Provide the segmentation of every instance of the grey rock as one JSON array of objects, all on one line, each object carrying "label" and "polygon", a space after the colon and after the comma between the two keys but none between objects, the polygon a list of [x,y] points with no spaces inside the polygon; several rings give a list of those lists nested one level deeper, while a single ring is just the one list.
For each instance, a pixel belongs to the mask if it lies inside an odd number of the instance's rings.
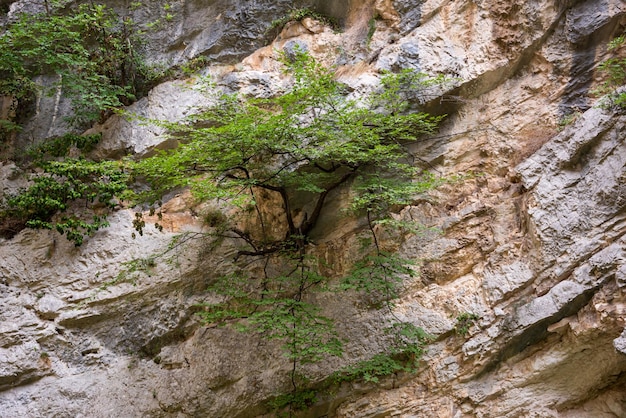
[{"label": "grey rock", "polygon": [[137,21],[145,25],[151,22],[159,21],[158,30],[146,30],[147,43],[144,51],[150,62],[163,63],[168,65],[181,63],[191,58],[201,55],[218,62],[231,62],[244,57],[269,41],[264,36],[272,21],[280,18],[288,13],[290,9],[310,5],[309,1],[261,1],[238,3],[221,0],[213,0],[209,3],[195,0],[181,3],[171,3],[170,19],[166,21],[164,8],[166,1],[143,3],[141,7],[132,13]]},{"label": "grey rock", "polygon": [[[536,229],[538,238],[544,243],[544,253],[554,260],[567,250],[569,259],[575,262],[601,245],[601,240],[595,239],[603,228],[603,224],[612,219],[619,219],[623,203],[618,194],[613,201],[607,199],[607,195],[613,195],[612,191],[620,190],[621,178],[626,162],[626,149],[623,145],[623,138],[614,134],[622,129],[626,120],[622,117],[612,117],[612,113],[598,108],[588,110],[573,126],[556,137],[530,158],[518,166],[524,186],[533,190],[533,197],[537,203],[529,212]],[[565,271],[573,266],[559,262],[559,270]]]},{"label": "grey rock", "polygon": [[497,265],[491,265],[486,268],[484,272],[484,277],[483,286],[488,296],[489,301],[494,304],[498,303],[503,299],[527,285],[535,278],[534,274],[527,264],[516,262],[511,264],[505,265],[501,264]]},{"label": "grey rock", "polygon": [[403,32],[407,32],[413,30],[418,27],[421,22],[422,16],[422,5],[424,1],[397,0],[393,0],[394,9],[401,15],[401,23],[400,27]]},{"label": "grey rock", "polygon": [[52,374],[52,370],[46,363],[47,354],[42,351],[38,343],[34,341],[28,341],[19,345],[15,345],[9,348],[0,348],[0,391],[6,390],[12,387],[35,381],[45,376]]},{"label": "grey rock", "polygon": [[129,152],[134,154],[143,155],[157,147],[166,148],[176,145],[168,142],[165,134],[166,130],[151,121],[163,121],[172,122],[181,120],[203,106],[211,104],[214,100],[202,84],[195,84],[182,81],[174,81],[161,84],[151,90],[147,97],[130,106],[126,110],[127,115],[117,115],[110,118],[105,122],[87,131],[87,133],[102,133],[102,138],[92,156],[96,158],[112,158],[119,157]]},{"label": "grey rock", "polygon": [[242,71],[229,73],[224,78],[219,81],[219,85],[225,87],[230,91],[239,93],[243,95],[261,98],[269,98],[275,94],[278,86],[280,85],[280,81],[265,72],[253,71]]},{"label": "grey rock", "polygon": [[27,120],[22,126],[22,128],[18,135],[16,146],[24,148],[35,145],[46,139],[62,135],[70,131],[77,132],[77,128],[71,125],[68,120],[74,113],[71,103],[71,100],[65,97],[61,88],[55,87],[59,81],[57,77],[53,76],[39,76],[34,81],[41,88],[38,92],[31,111],[34,115]]},{"label": "grey rock", "polygon": [[613,341],[613,342],[615,349],[621,353],[626,355],[626,329],[625,329],[620,336]]},{"label": "grey rock", "polygon": [[35,308],[38,314],[41,318],[50,320],[56,318],[59,314],[61,309],[66,306],[66,303],[52,295],[46,294],[38,300]]},{"label": "grey rock", "polygon": [[567,32],[567,40],[574,44],[579,44],[586,41],[589,36],[597,32],[610,22],[618,20],[620,16],[626,14],[626,7],[622,1],[616,0],[599,0],[597,1],[590,1],[578,2],[568,9],[566,18]]}]

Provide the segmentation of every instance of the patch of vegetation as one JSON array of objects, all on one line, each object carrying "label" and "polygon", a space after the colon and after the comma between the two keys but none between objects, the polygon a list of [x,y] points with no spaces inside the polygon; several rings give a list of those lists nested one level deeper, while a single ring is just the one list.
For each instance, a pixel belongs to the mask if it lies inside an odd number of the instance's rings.
[{"label": "patch of vegetation", "polygon": [[560,119],[558,123],[558,127],[559,131],[563,130],[566,127],[572,124],[573,123],[580,117],[581,113],[580,111],[575,111],[564,116]]},{"label": "patch of vegetation", "polygon": [[[121,196],[126,189],[129,178],[120,163],[112,161],[95,162],[79,158],[74,160],[69,158],[62,161],[43,161],[38,164],[40,172],[32,176],[32,185],[16,194],[7,198],[0,209],[0,228],[5,236],[19,225],[37,229],[52,229],[64,235],[77,246],[81,245],[85,237],[91,235],[100,228],[107,226],[106,212],[113,209],[119,204],[116,196]],[[77,213],[82,205],[86,210],[87,214],[83,216]]]},{"label": "patch of vegetation", "polygon": [[139,258],[131,260],[122,264],[123,268],[114,279],[106,282],[101,285],[101,290],[106,290],[108,287],[116,285],[120,283],[128,282],[134,285],[136,280],[142,273],[150,276],[152,271],[156,266],[156,261],[155,257],[149,257],[145,258]]},{"label": "patch of vegetation", "polygon": [[50,138],[26,150],[26,155],[36,161],[41,161],[54,158],[63,157],[67,157],[72,147],[76,148],[79,151],[86,153],[92,151],[101,139],[101,134],[94,134],[82,135],[69,133],[61,136]]},{"label": "patch of vegetation", "polygon": [[[61,89],[64,95],[71,98],[74,112],[71,122],[79,126],[100,119],[111,110],[130,103],[145,92],[150,82],[147,76],[146,68],[135,48],[138,41],[134,31],[134,21],[122,19],[106,6],[93,3],[78,5],[68,5],[64,2],[49,1],[46,13],[20,15],[17,21],[9,25],[0,37],[0,95],[15,98],[15,106],[24,108],[43,90],[44,95]],[[38,75],[52,75],[56,77],[56,84],[47,90],[35,80]]]},{"label": "patch of vegetation", "polygon": [[[56,0],[45,1],[45,12],[37,14],[21,14],[0,36],[0,95],[12,98],[12,108],[8,113],[8,118],[0,121],[0,139],[5,149],[10,150],[9,144],[20,129],[20,122],[37,96],[43,94],[60,94],[71,99],[73,110],[70,122],[76,127],[82,127],[107,116],[116,108],[129,104],[144,94],[163,73],[145,64],[137,50],[141,40],[135,24],[131,19],[119,17],[110,7],[92,2],[80,5]],[[80,135],[69,133],[58,137],[38,139],[36,145],[15,157],[23,164],[27,162],[27,169],[33,169],[33,184],[19,193],[5,198],[0,205],[0,235],[10,237],[25,227],[53,229],[63,234],[78,246],[83,242],[84,237],[107,225],[106,214],[117,206],[118,199],[126,190],[130,178],[122,163],[88,161],[83,158],[67,158],[72,148],[82,153],[89,152],[100,139],[99,135]],[[79,203],[84,203],[83,215],[70,214],[69,207],[77,208]],[[56,80],[51,86],[43,84],[39,76],[47,76],[51,80]]]},{"label": "patch of vegetation", "polygon": [[368,32],[366,38],[366,46],[369,48],[371,42],[374,35],[376,31],[376,24],[378,17],[377,13],[376,15],[371,18],[368,22]]},{"label": "patch of vegetation", "polygon": [[626,57],[624,57],[624,50],[626,42],[626,35],[621,35],[610,42],[607,49],[612,52],[614,56],[604,61],[598,66],[598,70],[605,74],[607,78],[605,82],[595,90],[595,94],[607,95],[607,106],[622,109],[626,108],[626,91],[616,92],[616,88],[626,85]]},{"label": "patch of vegetation", "polygon": [[208,62],[208,58],[204,56],[197,56],[186,62],[180,65],[180,70],[184,76],[189,76],[197,72],[201,69],[207,66]]},{"label": "patch of vegetation", "polygon": [[[304,389],[280,395],[270,401],[269,405],[272,410],[276,411],[279,417],[286,416],[291,416],[291,411],[300,411],[305,410],[314,404],[317,400],[317,391],[310,389]],[[286,408],[287,412],[284,412]]]},{"label": "patch of vegetation", "polygon": [[477,314],[466,312],[464,312],[459,314],[456,318],[456,322],[455,329],[456,334],[461,336],[465,336],[468,334],[470,329],[480,318]]},{"label": "patch of vegetation", "polygon": [[339,30],[339,24],[337,20],[331,17],[326,16],[308,8],[291,9],[286,15],[278,19],[272,21],[269,28],[266,31],[266,35],[275,36],[283,29],[286,24],[292,21],[300,21],[308,17],[319,21],[335,30]]},{"label": "patch of vegetation", "polygon": [[343,368],[332,376],[332,380],[337,383],[347,381],[362,380],[366,382],[378,383],[380,378],[389,376],[400,372],[413,373],[417,368],[419,361],[425,350],[425,345],[434,338],[429,335],[422,329],[412,324],[404,322],[396,322],[386,331],[393,334],[393,338],[387,352],[376,354],[371,358]]}]

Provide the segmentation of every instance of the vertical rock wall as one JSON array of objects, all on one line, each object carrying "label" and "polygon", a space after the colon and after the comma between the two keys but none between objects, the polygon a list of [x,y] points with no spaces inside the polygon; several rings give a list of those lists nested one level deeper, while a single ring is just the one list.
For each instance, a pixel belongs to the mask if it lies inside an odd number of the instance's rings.
[{"label": "vertical rock wall", "polygon": [[[346,22],[340,34],[311,21],[288,25],[271,46],[261,48],[263,33],[270,21],[285,13],[292,2],[173,2],[177,17],[147,45],[153,59],[183,60],[202,53],[217,61],[207,69],[223,86],[262,95],[280,87],[282,80],[274,53],[296,40],[320,57],[340,65],[339,76],[358,94],[375,84],[380,70],[409,68],[456,77],[456,87],[428,103],[430,110],[449,114],[438,135],[415,146],[415,151],[441,175],[464,174],[457,182],[443,186],[430,200],[404,208],[400,215],[441,231],[413,236],[399,250],[420,263],[420,276],[409,283],[395,314],[436,335],[416,376],[394,375],[379,386],[347,383],[308,412],[308,416],[369,417],[403,416],[454,417],[626,417],[626,241],[626,117],[617,111],[600,108],[590,92],[601,78],[596,65],[607,56],[605,43],[624,30],[626,7],[620,0],[540,1],[353,0],[340,8],[334,1],[310,4]],[[0,410],[3,417],[89,416],[224,417],[267,415],[262,402],[286,386],[285,365],[272,344],[243,334],[201,326],[193,316],[194,304],[207,298],[204,289],[213,276],[228,271],[234,248],[228,243],[215,253],[193,235],[204,228],[183,194],[172,198],[165,209],[166,233],[150,230],[135,241],[130,236],[132,211],[120,211],[104,229],[78,250],[51,232],[26,231],[0,244]],[[159,131],[114,117],[93,129],[103,132],[104,141],[96,152],[99,157],[114,157],[127,148],[141,154],[163,143]],[[342,330],[357,342],[347,348],[348,361],[375,353],[381,342],[374,314],[341,300],[328,300],[329,312],[343,315]],[[130,109],[143,115],[175,119],[206,99],[189,89],[190,80],[163,83]],[[320,250],[348,264],[351,225],[345,225],[320,244]],[[455,331],[459,314],[477,314],[464,336]],[[4,190],[10,190],[16,173],[7,163],[1,169]],[[168,252],[172,237],[185,230],[189,239]],[[321,378],[340,365],[333,363],[312,371]],[[11,4],[12,9],[37,6],[24,0]],[[140,13],[156,15],[162,5],[154,4]]]}]

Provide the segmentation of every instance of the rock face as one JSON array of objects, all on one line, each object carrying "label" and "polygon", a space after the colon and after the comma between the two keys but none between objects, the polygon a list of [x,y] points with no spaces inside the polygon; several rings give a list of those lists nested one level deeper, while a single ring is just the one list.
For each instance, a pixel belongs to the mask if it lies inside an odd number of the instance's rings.
[{"label": "rock face", "polygon": [[[460,1],[353,0],[340,7],[336,2],[174,2],[175,17],[151,38],[146,48],[154,61],[180,62],[202,53],[216,62],[205,69],[224,87],[261,96],[280,88],[282,81],[275,51],[296,43],[340,66],[338,73],[357,95],[375,85],[380,70],[409,68],[456,77],[456,87],[428,103],[429,108],[449,115],[438,135],[415,146],[415,151],[440,175],[464,174],[459,181],[439,188],[432,200],[405,207],[399,215],[440,231],[411,236],[398,251],[420,263],[420,275],[408,283],[395,314],[436,335],[416,375],[390,377],[378,386],[344,384],[336,395],[326,397],[302,416],[371,417],[626,417],[626,115],[599,106],[590,92],[603,76],[593,70],[607,55],[605,43],[624,30],[626,7],[620,0]],[[138,239],[130,238],[132,211],[119,211],[110,225],[77,249],[52,232],[25,231],[0,244],[0,406],[2,417],[88,416],[217,417],[268,415],[261,403],[288,386],[285,363],[272,344],[249,335],[201,325],[193,314],[196,304],[206,299],[206,283],[229,268],[235,249],[228,243],[213,252],[195,234],[205,228],[180,194],[166,203],[163,233],[150,229]],[[105,137],[94,156],[112,158],[128,150],[141,154],[166,146],[160,131],[115,116],[93,129]],[[176,119],[210,99],[189,88],[193,79],[163,83],[129,110],[145,116]],[[376,315],[340,300],[328,300],[328,312],[343,316],[343,333],[356,337],[347,357],[360,358],[376,352],[382,342]],[[262,47],[265,29],[292,6],[310,5],[345,22],[344,32],[337,33],[312,20],[289,24],[270,46]],[[349,252],[350,224],[328,238],[319,249],[337,257]],[[13,167],[5,163],[0,170],[4,192],[17,187]],[[135,18],[148,22],[164,5],[156,2]],[[477,316],[462,333],[454,331],[463,313]],[[13,1],[9,10],[36,9],[37,1]],[[340,363],[313,370],[322,379]],[[48,131],[56,126],[41,122]]]}]

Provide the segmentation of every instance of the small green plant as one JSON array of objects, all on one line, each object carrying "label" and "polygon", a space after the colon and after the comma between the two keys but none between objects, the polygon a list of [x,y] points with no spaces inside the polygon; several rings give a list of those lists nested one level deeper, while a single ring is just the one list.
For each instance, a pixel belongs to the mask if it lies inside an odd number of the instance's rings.
[{"label": "small green plant", "polygon": [[156,261],[155,257],[149,257],[145,258],[139,258],[131,260],[122,264],[123,268],[114,279],[106,282],[101,285],[101,290],[106,290],[108,287],[116,285],[120,283],[128,282],[134,285],[137,278],[141,273],[151,276],[151,272],[156,266]]},{"label": "small green plant", "polygon": [[22,129],[20,125],[11,120],[0,119],[0,143],[5,143],[9,142],[11,137],[15,134],[21,131]]},{"label": "small green plant", "polygon": [[162,20],[160,19],[156,19],[146,24],[146,28],[150,30],[154,30],[158,29],[161,25],[162,24]]},{"label": "small green plant", "polygon": [[456,322],[455,329],[456,334],[462,336],[466,336],[469,332],[470,329],[480,317],[476,314],[467,312],[464,312],[459,314],[456,318]]},{"label": "small green plant", "polygon": [[180,66],[181,73],[186,76],[190,76],[197,72],[208,64],[208,58],[202,55],[193,58]]},{"label": "small green plant", "polygon": [[[315,403],[317,400],[317,393],[315,390],[307,389],[297,391],[279,395],[268,403],[270,407],[278,413],[278,416],[291,416],[292,411],[300,411],[305,410]],[[280,414],[286,409],[288,409],[286,413]]]},{"label": "small green plant", "polygon": [[361,380],[368,382],[378,383],[379,378],[389,376],[405,369],[402,363],[394,358],[387,354],[376,354],[371,359],[363,361],[351,366],[346,367],[334,375],[334,380],[338,383],[345,381]]},{"label": "small green plant", "polygon": [[575,111],[564,116],[559,120],[558,125],[558,130],[562,130],[567,126],[571,125],[573,123],[580,117],[581,113],[580,111]]}]

